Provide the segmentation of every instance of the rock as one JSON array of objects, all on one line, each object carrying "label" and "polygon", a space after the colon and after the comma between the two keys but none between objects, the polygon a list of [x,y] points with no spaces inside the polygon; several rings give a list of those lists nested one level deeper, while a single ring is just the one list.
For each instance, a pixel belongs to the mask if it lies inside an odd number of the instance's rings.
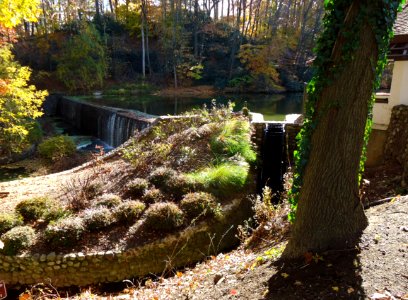
[{"label": "rock", "polygon": [[220,274],[216,274],[214,277],[213,282],[214,280],[214,285],[215,285],[222,282],[225,278],[224,277],[224,276]]},{"label": "rock", "polygon": [[47,261],[54,261],[56,258],[56,253],[54,252],[49,253],[46,257]]},{"label": "rock", "polygon": [[396,300],[396,298],[391,295],[388,291],[383,292],[385,293],[375,293],[369,298],[372,300]]}]

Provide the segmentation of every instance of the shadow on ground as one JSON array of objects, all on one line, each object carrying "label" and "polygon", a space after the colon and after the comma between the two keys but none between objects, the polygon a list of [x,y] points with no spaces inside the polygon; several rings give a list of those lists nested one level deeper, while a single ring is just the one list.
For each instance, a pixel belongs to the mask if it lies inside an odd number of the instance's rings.
[{"label": "shadow on ground", "polygon": [[278,300],[290,299],[367,299],[362,286],[361,267],[357,250],[344,251],[327,253],[320,258],[316,256],[312,257],[311,255],[303,260],[289,262],[279,261],[274,264],[278,271],[268,280],[269,291],[265,296],[264,300],[280,299]]}]

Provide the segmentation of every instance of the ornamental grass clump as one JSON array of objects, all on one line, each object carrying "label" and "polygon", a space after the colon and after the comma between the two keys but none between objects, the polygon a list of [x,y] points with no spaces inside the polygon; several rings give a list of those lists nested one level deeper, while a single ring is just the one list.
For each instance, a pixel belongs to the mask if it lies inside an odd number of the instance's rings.
[{"label": "ornamental grass clump", "polygon": [[207,216],[214,216],[217,212],[218,206],[215,197],[211,194],[203,192],[197,192],[193,193],[189,193],[184,196],[180,203],[180,207],[186,214],[187,218],[191,220],[201,218]]},{"label": "ornamental grass clump", "polygon": [[183,196],[183,195],[188,193],[193,190],[194,190],[195,187],[193,182],[190,181],[188,177],[183,174],[178,174],[176,175],[171,177],[166,180],[165,184],[161,187],[159,188],[169,195],[171,195],[173,199],[180,200]]},{"label": "ornamental grass clump", "polygon": [[216,136],[211,139],[210,143],[211,149],[215,155],[220,156],[232,157],[238,155],[244,158],[247,162],[252,163],[256,161],[256,153],[253,149],[250,138],[250,123],[246,119],[238,118],[226,121],[224,125]]},{"label": "ornamental grass clump", "polygon": [[46,240],[52,248],[61,247],[74,246],[82,237],[86,230],[83,220],[79,217],[69,217],[67,218],[61,219],[48,225],[44,232],[45,238]]},{"label": "ornamental grass clump", "polygon": [[187,176],[196,186],[200,186],[206,191],[210,191],[215,194],[221,196],[227,196],[236,193],[240,191],[245,187],[249,173],[249,165],[243,162],[238,164],[238,163],[227,162],[219,165],[209,167],[198,171],[193,173],[187,174]]},{"label": "ornamental grass clump", "polygon": [[83,217],[84,223],[86,227],[89,231],[95,231],[107,228],[112,225],[115,221],[115,219],[113,215],[109,209],[105,207],[100,207],[96,208],[90,208],[85,210],[83,214]]},{"label": "ornamental grass clump", "polygon": [[29,226],[17,226],[8,231],[1,236],[0,240],[4,243],[3,252],[7,255],[14,255],[23,250],[26,249],[34,244],[36,236],[35,232],[33,228]]},{"label": "ornamental grass clump", "polygon": [[165,186],[168,181],[177,176],[177,172],[175,170],[165,167],[159,167],[151,173],[148,179],[153,184],[157,187],[159,188]]},{"label": "ornamental grass clump", "polygon": [[121,224],[128,224],[126,225],[132,224],[139,219],[146,207],[147,206],[143,203],[139,201],[135,201],[131,200],[132,201],[127,201],[122,203],[118,206],[117,206],[113,212],[113,214],[117,222]]},{"label": "ornamental grass clump", "polygon": [[119,206],[122,202],[122,200],[120,196],[114,194],[108,193],[100,196],[95,199],[94,200],[94,205],[95,207],[99,207],[103,206],[109,208],[113,208]]},{"label": "ornamental grass clump", "polygon": [[149,187],[149,183],[146,179],[142,178],[135,178],[126,185],[126,194],[130,197],[135,198],[139,198],[143,196],[146,191]]},{"label": "ornamental grass clump", "polygon": [[147,228],[160,231],[171,231],[181,226],[182,226],[184,219],[183,212],[175,203],[169,202],[165,202],[161,203],[156,203],[152,205],[146,210],[144,224]]},{"label": "ornamental grass clump", "polygon": [[154,188],[147,190],[143,196],[142,197],[142,201],[148,204],[150,204],[160,202],[164,200],[165,198],[165,197],[162,192],[158,189]]},{"label": "ornamental grass clump", "polygon": [[9,213],[0,213],[0,235],[6,232],[14,227],[19,226],[23,224],[23,220],[22,217],[15,214]]}]

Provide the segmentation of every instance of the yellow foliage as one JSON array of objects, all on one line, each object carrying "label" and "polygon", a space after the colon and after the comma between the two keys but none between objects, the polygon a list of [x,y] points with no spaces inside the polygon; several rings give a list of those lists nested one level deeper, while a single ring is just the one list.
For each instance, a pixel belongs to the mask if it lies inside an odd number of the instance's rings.
[{"label": "yellow foliage", "polygon": [[37,16],[40,12],[39,6],[41,2],[38,0],[0,0],[0,24],[7,28],[12,28],[20,24],[24,20],[32,22],[37,22]]},{"label": "yellow foliage", "polygon": [[250,71],[252,75],[257,76],[261,75],[275,83],[279,82],[279,75],[274,66],[270,58],[273,57],[273,49],[266,45],[257,45],[245,44],[240,47],[238,57],[240,60],[246,67]]},{"label": "yellow foliage", "polygon": [[20,151],[28,141],[29,134],[33,127],[33,120],[41,116],[42,113],[40,109],[43,101],[48,92],[44,91],[37,91],[33,85],[27,85],[32,71],[27,67],[23,67],[15,61],[9,46],[4,46],[0,48],[0,152],[7,152]]}]

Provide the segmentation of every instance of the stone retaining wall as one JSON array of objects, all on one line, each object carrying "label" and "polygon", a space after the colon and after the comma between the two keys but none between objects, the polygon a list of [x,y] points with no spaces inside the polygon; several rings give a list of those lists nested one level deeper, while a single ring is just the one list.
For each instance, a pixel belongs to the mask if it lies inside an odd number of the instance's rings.
[{"label": "stone retaining wall", "polygon": [[160,240],[135,248],[122,251],[107,251],[92,253],[82,253],[58,254],[54,252],[46,254],[25,254],[17,256],[10,256],[0,255],[0,280],[4,280],[7,285],[32,284],[51,281],[52,286],[58,287],[74,285],[81,286],[103,282],[112,282],[139,277],[149,274],[159,274],[168,268],[181,267],[199,261],[208,255],[212,255],[222,250],[229,249],[238,243],[236,232],[236,226],[252,215],[251,202],[247,200],[234,200],[231,204],[223,208],[225,214],[221,220],[211,221],[192,226],[179,233],[172,234]]}]

